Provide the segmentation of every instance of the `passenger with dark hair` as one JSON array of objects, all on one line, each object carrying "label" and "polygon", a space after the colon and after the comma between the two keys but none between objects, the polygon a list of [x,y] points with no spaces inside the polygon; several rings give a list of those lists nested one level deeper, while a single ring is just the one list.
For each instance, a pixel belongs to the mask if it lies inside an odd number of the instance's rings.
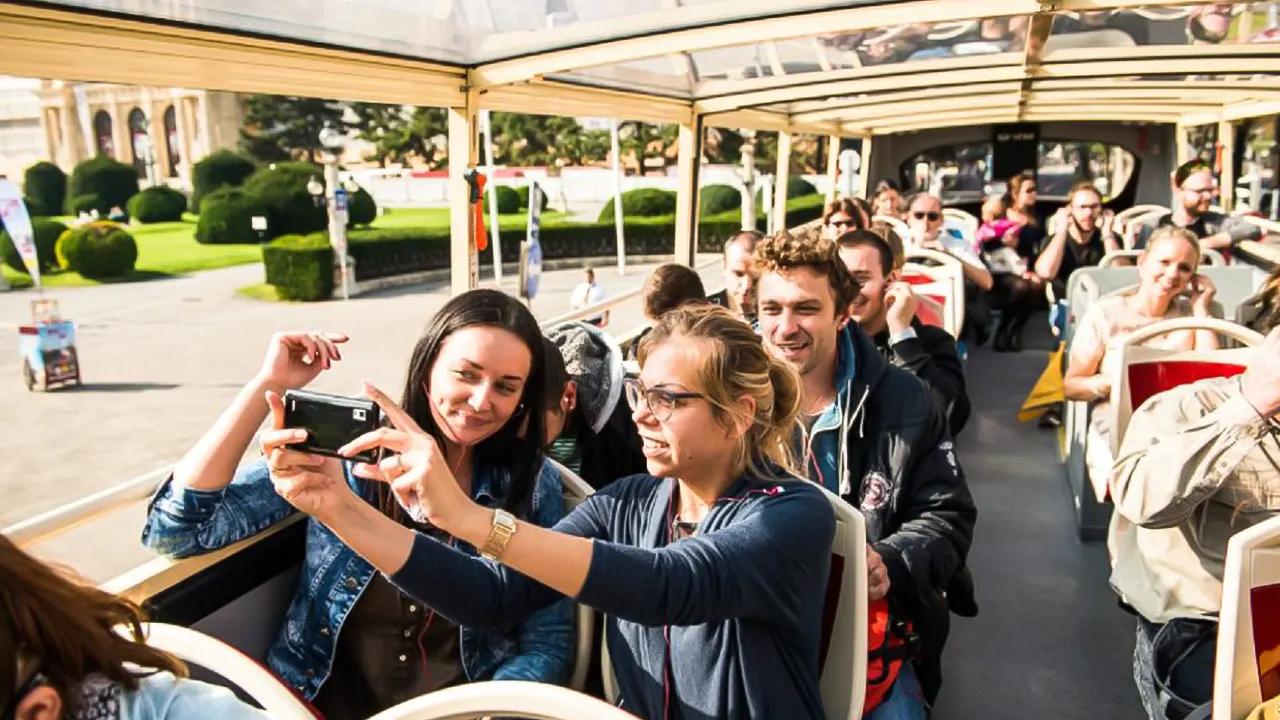
[{"label": "passenger with dark hair", "polygon": [[622,351],[610,336],[589,323],[569,321],[546,330],[549,341],[559,354],[565,371],[561,401],[547,410],[557,416],[550,421],[556,432],[547,436],[554,439],[547,454],[573,471],[594,487],[601,488],[622,477],[644,471],[645,461],[637,430],[625,403],[621,402],[624,379]]},{"label": "passenger with dark hair", "polygon": [[812,231],[800,236],[784,232],[764,241],[756,248],[760,331],[770,352],[798,368],[805,392],[794,443],[809,478],[861,510],[867,522],[870,568],[884,567],[869,580],[871,602],[887,599],[895,617],[911,623],[920,640],[919,653],[901,670],[883,702],[868,717],[922,719],[941,686],[941,655],[950,627],[949,612],[970,615],[977,613],[971,577],[965,565],[977,512],[954,451],[944,415],[920,379],[886,361],[866,333],[850,320],[849,309],[859,293],[858,284],[842,261],[835,243]]},{"label": "passenger with dark hair", "polygon": [[910,285],[900,280],[900,273],[894,269],[892,251],[883,238],[868,229],[845,234],[838,239],[839,254],[860,288],[851,306],[851,317],[871,338],[885,360],[912,373],[925,382],[949,420],[949,428],[953,438],[962,430],[970,414],[970,403],[967,396],[964,369],[955,338],[941,328],[925,325],[916,318],[918,299]]},{"label": "passenger with dark hair", "polygon": [[191,720],[207,718],[234,720],[265,720],[266,714],[240,701],[230,689],[187,678],[189,670],[181,660],[146,643],[144,612],[136,604],[100,589],[65,570],[51,567],[20,549],[12,540],[0,533],[0,718],[7,720]]},{"label": "passenger with dark hair", "polygon": [[[641,299],[644,315],[651,322],[656,322],[667,312],[689,302],[708,302],[706,293],[701,278],[695,269],[676,263],[667,263],[658,267],[647,277],[642,289]],[[633,360],[638,357],[638,350],[641,342],[650,329],[646,329],[629,344],[626,350],[627,358]]]},{"label": "passenger with dark hair", "polygon": [[725,307],[738,316],[748,320],[754,316],[755,310],[752,254],[756,245],[764,236],[757,231],[745,230],[730,237],[724,244],[722,261],[724,270],[725,289],[708,297],[713,303]]},{"label": "passenger with dark hair", "polygon": [[901,219],[905,211],[902,195],[897,186],[888,180],[882,180],[876,188],[871,205],[873,218],[879,216]]},{"label": "passenger with dark hair", "polygon": [[1159,227],[1170,226],[1185,228],[1193,233],[1199,240],[1201,249],[1226,251],[1245,240],[1259,240],[1263,233],[1260,227],[1239,216],[1229,216],[1210,209],[1218,193],[1218,186],[1211,167],[1200,160],[1193,160],[1178,167],[1172,177],[1173,200],[1171,204],[1171,213],[1138,227],[1133,246],[1139,250],[1146,247],[1153,232]]},{"label": "passenger with dark hair", "polygon": [[[518,623],[502,627],[472,627],[432,612],[394,586],[374,566],[315,521],[310,524],[297,592],[266,661],[271,669],[328,717],[367,717],[425,693],[462,683],[486,680],[519,680],[558,683],[568,680],[574,651],[573,608],[568,601],[551,605]],[[546,389],[543,336],[533,315],[519,300],[496,290],[480,289],[454,296],[428,323],[409,360],[402,401],[405,411],[437,442],[461,493],[480,505],[502,509],[548,528],[565,514],[560,476],[543,458]],[[262,367],[200,441],[182,458],[152,499],[142,540],[146,546],[173,557],[204,555],[256,534],[297,512],[273,490],[271,472],[322,474],[366,501],[391,524],[444,538],[440,531],[397,501],[390,489],[358,471],[354,464],[288,449],[306,433],[263,432],[264,456],[236,469],[264,418],[283,416],[282,393],[305,387],[341,358],[345,334],[281,332],[272,337]]]},{"label": "passenger with dark hair", "polygon": [[342,450],[347,455],[378,446],[394,454],[376,466],[359,466],[382,479],[403,502],[418,504],[434,525],[465,545],[481,548],[483,559],[391,521],[343,484],[324,474],[272,468],[277,492],[346,541],[397,584],[443,615],[467,623],[507,626],[568,596],[605,614],[606,635],[622,708],[642,718],[811,719],[826,718],[819,685],[823,617],[836,527],[833,508],[821,491],[791,473],[788,445],[800,399],[800,382],[791,366],[772,359],[750,327],[724,309],[709,304],[684,306],[665,314],[642,347],[640,378],[626,380],[626,396],[644,443],[647,472],[617,481],[587,498],[551,531],[513,518],[508,513],[479,505],[461,491],[435,440],[389,398],[372,391],[394,427],[359,438]]},{"label": "passenger with dark hair", "polygon": [[833,239],[849,231],[866,228],[870,221],[863,209],[851,198],[838,198],[825,205],[823,220],[824,235],[830,239]]},{"label": "passenger with dark hair", "polygon": [[1037,309],[1047,309],[1043,279],[1033,271],[1046,235],[1036,204],[1038,200],[1036,175],[1028,172],[1014,176],[1009,183],[1009,190],[1004,199],[1006,224],[1003,235],[985,240],[983,244],[984,256],[990,258],[1005,256],[1011,258],[992,271],[993,283],[991,293],[994,307],[1002,310],[1001,321],[995,332],[994,349],[999,352],[1020,352],[1023,328]]}]

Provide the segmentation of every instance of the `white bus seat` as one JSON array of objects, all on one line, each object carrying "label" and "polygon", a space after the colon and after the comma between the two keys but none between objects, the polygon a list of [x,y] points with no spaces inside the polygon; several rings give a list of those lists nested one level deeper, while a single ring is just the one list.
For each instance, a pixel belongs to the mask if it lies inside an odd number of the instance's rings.
[{"label": "white bus seat", "polygon": [[1280,517],[1274,517],[1235,534],[1229,540],[1226,553],[1215,665],[1212,716],[1214,720],[1244,720],[1263,701],[1280,696],[1280,601]]},{"label": "white bus seat", "polygon": [[[829,491],[819,488],[828,499],[835,513],[837,526],[832,550],[831,571],[827,596],[828,602],[832,599],[834,583],[839,583],[834,607],[823,607],[823,637],[826,652],[820,662],[820,689],[827,718],[831,720],[857,720],[861,718],[867,683],[868,625],[868,597],[865,520],[859,511]],[[617,703],[618,691],[606,641],[602,650],[602,668],[605,696],[610,703]]]},{"label": "white bus seat", "polygon": [[[573,690],[582,691],[586,684],[587,677],[590,669],[594,638],[594,610],[586,605],[576,604],[576,627],[577,635],[573,668],[568,686]],[[562,484],[566,513],[572,510],[594,493],[594,488],[569,469],[550,458],[544,459],[559,472]]]},{"label": "white bus seat", "polygon": [[[278,720],[315,720],[319,715],[275,675],[259,663],[232,646],[208,635],[182,626],[159,623],[144,623],[148,645],[172,654],[187,663],[212,671],[253,699],[269,716]],[[125,628],[116,628],[123,635],[130,636]]]},{"label": "white bus seat", "polygon": [[467,720],[503,716],[534,720],[635,720],[634,716],[588,695],[551,684],[522,681],[492,681],[465,684],[420,696],[377,714],[370,720]]},{"label": "white bus seat", "polygon": [[883,221],[890,226],[904,243],[909,235],[909,228],[905,222],[898,218],[890,216],[877,215],[871,218],[873,223],[877,221]]},{"label": "white bus seat", "polygon": [[959,337],[965,314],[965,288],[962,261],[948,254],[936,251],[923,249],[912,249],[905,252],[906,262],[902,271],[902,280],[914,286],[923,284],[945,282],[951,286],[951,291],[944,294],[946,299],[934,298],[940,304],[944,305],[946,319],[945,328],[955,337]]},{"label": "white bus seat", "polygon": [[[1259,333],[1234,323],[1214,318],[1177,318],[1158,322],[1128,334],[1114,338],[1108,344],[1103,371],[1112,374],[1112,388],[1110,398],[1110,443],[1113,457],[1118,456],[1125,430],[1134,410],[1151,397],[1178,386],[1209,378],[1234,376],[1244,371],[1254,346],[1260,344],[1263,338]],[[1182,330],[1211,330],[1228,339],[1237,341],[1245,347],[1205,351],[1173,351],[1143,346],[1143,342],[1168,333]],[[1108,494],[1108,478],[1091,478],[1096,494],[1101,502]]]},{"label": "white bus seat", "polygon": [[945,217],[943,226],[944,230],[960,237],[968,244],[972,247],[975,242],[976,232],[976,228],[971,228],[967,221],[962,219],[957,218]]},{"label": "white bus seat", "polygon": [[1158,212],[1162,214],[1166,214],[1170,212],[1170,208],[1156,204],[1138,204],[1115,214],[1116,220],[1124,225],[1130,223],[1134,218],[1147,215]]},{"label": "white bus seat", "polygon": [[942,212],[944,218],[956,222],[959,227],[963,229],[967,239],[971,240],[976,237],[977,232],[980,226],[980,222],[978,218],[964,211],[957,208],[944,208]]},{"label": "white bus seat", "polygon": [[1128,220],[1122,230],[1123,243],[1125,248],[1132,249],[1136,242],[1138,230],[1141,226],[1154,223],[1166,215],[1170,214],[1169,210],[1165,208],[1159,208],[1142,214],[1135,215]]}]

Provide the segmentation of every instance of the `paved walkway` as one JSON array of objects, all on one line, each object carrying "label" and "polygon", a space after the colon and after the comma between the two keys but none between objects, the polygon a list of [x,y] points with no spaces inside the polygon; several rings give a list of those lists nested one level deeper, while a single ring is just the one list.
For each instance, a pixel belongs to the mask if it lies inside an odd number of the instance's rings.
[{"label": "paved walkway", "polygon": [[[343,302],[293,304],[258,302],[234,295],[235,288],[261,281],[261,266],[244,266],[154,282],[55,291],[64,317],[78,322],[78,349],[86,385],[82,389],[28,393],[21,383],[16,349],[0,357],[0,401],[6,421],[0,440],[6,471],[0,479],[0,528],[175,462],[210,425],[243,384],[258,370],[268,336],[279,329],[319,329],[345,332],[353,338],[344,350],[345,361],[316,381],[316,390],[353,394],[365,377],[390,389],[403,384],[404,364],[426,322],[449,298],[448,284],[440,283],[393,289]],[[34,549],[42,555],[70,563],[96,581],[109,578],[148,559],[136,542],[142,510],[135,507],[75,530]],[[569,294],[582,277],[581,269],[547,272],[532,310],[543,320],[567,311]],[[14,326],[29,319],[30,292],[0,293],[0,332],[16,344]],[[631,267],[623,278],[611,267],[597,269],[597,277],[610,295],[639,287],[654,265]],[[609,329],[622,333],[643,321],[637,301],[613,311]],[[713,265],[701,273],[708,284],[719,280],[719,268]],[[515,279],[507,277],[503,289],[515,292]]]}]

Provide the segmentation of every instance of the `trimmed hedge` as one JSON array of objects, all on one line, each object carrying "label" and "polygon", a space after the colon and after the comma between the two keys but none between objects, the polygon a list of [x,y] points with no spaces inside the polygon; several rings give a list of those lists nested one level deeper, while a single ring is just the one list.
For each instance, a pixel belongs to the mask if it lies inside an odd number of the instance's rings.
[{"label": "trimmed hedge", "polygon": [[180,221],[187,208],[187,198],[182,192],[164,185],[148,187],[130,199],[128,205],[128,213],[130,218],[144,224]]},{"label": "trimmed hedge", "polygon": [[737,188],[729,185],[718,184],[701,187],[699,205],[701,215],[706,216],[735,211],[741,211],[742,203],[742,192]]},{"label": "trimmed hedge", "polygon": [[258,169],[255,162],[233,151],[224,149],[215,152],[194,164],[192,177],[193,189],[190,205],[193,212],[200,212],[203,199],[215,191],[224,187],[239,187]]},{"label": "trimmed hedge", "polygon": [[[97,195],[100,203],[97,208],[103,216],[113,207],[126,208],[130,199],[139,192],[138,178],[134,167],[117,161],[105,155],[101,155],[82,162],[75,167],[71,176],[67,192],[71,203],[87,195]],[[68,204],[68,212],[75,214],[80,209]]]},{"label": "trimmed hedge", "polygon": [[[799,177],[791,176],[788,181],[787,192],[788,199],[807,197],[813,195],[818,194],[816,187],[804,179]],[[757,206],[761,206],[763,202],[763,186],[756,192],[756,202]]]},{"label": "trimmed hedge", "polygon": [[66,231],[57,241],[56,253],[62,268],[77,272],[87,279],[104,279],[122,277],[133,270],[137,261],[138,251],[134,238],[121,226],[115,223],[98,221]]},{"label": "trimmed hedge", "polygon": [[266,281],[275,287],[278,297],[285,300],[302,301],[314,301],[327,299],[332,296],[333,284],[334,253],[326,235],[319,233],[306,236],[296,235],[283,235],[263,247],[263,261]]},{"label": "trimmed hedge", "polygon": [[40,161],[27,168],[24,173],[23,190],[28,207],[28,212],[33,216],[57,215],[66,204],[68,180],[66,174],[55,163]]},{"label": "trimmed hedge", "polygon": [[105,218],[109,213],[111,205],[106,204],[96,193],[90,193],[69,198],[66,202],[66,207],[68,214],[78,216],[82,213],[87,212],[97,211],[99,215]]},{"label": "trimmed hedge", "polygon": [[[61,212],[51,212],[44,202],[38,198],[29,196],[23,196],[23,202],[27,209],[28,214],[31,218],[42,217],[48,217],[61,214]],[[59,204],[58,208],[63,207]]]},{"label": "trimmed hedge", "polygon": [[[519,201],[518,211],[527,211],[529,207],[530,186],[526,186],[528,185],[515,188]],[[547,210],[549,203],[549,197],[544,188],[540,188],[540,209],[543,213]]]},{"label": "trimmed hedge", "polygon": [[327,229],[327,211],[323,204],[319,204],[306,187],[312,178],[323,179],[324,171],[322,167],[304,162],[287,162],[260,169],[244,183],[243,190],[259,199],[266,208],[269,224],[268,239],[286,235],[304,235]]},{"label": "trimmed hedge", "polygon": [[369,226],[377,217],[377,207],[376,202],[371,194],[360,186],[355,192],[351,193],[348,202],[348,227],[357,226]]},{"label": "trimmed hedge", "polygon": [[[676,192],[653,188],[639,188],[622,193],[623,214],[624,218],[643,217],[657,217],[674,215],[676,208]],[[601,212],[597,220],[602,223],[614,221],[614,202],[611,198]]]},{"label": "trimmed hedge", "polygon": [[[450,267],[450,232],[448,228],[358,229],[349,233],[349,252],[356,262],[354,279],[358,281]],[[287,242],[274,242],[264,248],[264,262],[267,266],[267,280],[283,299],[325,299],[332,293],[333,252],[324,233],[301,239],[290,238]],[[612,257],[615,253],[615,227],[613,222],[576,223],[557,220],[543,223],[540,234],[545,259]],[[662,255],[674,252],[674,219],[669,216],[653,218],[627,218],[625,226],[627,255]],[[699,252],[720,252],[725,240],[740,231],[740,212],[731,212],[704,218],[699,227]],[[791,200],[786,225],[793,227],[821,217],[824,197],[817,195]],[[519,242],[505,242],[503,246],[503,262],[517,262],[519,254]],[[493,263],[491,246],[481,256],[481,263]],[[761,213],[757,216],[762,227],[765,215]]]},{"label": "trimmed hedge", "polygon": [[[267,217],[267,209],[259,199],[242,189],[233,187],[223,187],[205,197],[202,211],[199,216],[195,236],[199,244],[256,244],[269,237],[269,233],[261,234],[252,228],[252,217],[257,216]],[[268,218],[268,230],[272,224]]]},{"label": "trimmed hedge", "polygon": [[[43,274],[59,268],[57,253],[57,241],[68,228],[62,223],[48,218],[32,217],[32,225],[39,269]],[[3,253],[3,262],[15,270],[26,275],[27,269],[11,237],[7,231],[0,231],[0,249]]]},{"label": "trimmed hedge", "polygon": [[523,205],[518,190],[504,185],[486,186],[486,197],[484,203],[485,212],[488,213],[489,201],[487,195],[492,192],[496,192],[498,211],[499,215],[507,215],[519,213],[522,207],[527,207],[527,190]]}]

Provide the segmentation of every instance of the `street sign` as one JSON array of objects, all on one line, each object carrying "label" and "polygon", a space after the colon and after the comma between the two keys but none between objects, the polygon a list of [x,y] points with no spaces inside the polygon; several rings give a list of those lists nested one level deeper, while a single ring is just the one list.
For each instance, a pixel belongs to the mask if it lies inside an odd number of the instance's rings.
[{"label": "street sign", "polygon": [[539,289],[543,256],[539,241],[540,225],[541,190],[535,180],[529,187],[529,210],[526,240],[521,244],[520,261],[520,296],[531,300],[535,298]]},{"label": "street sign", "polygon": [[346,212],[348,208],[348,196],[347,192],[344,188],[340,187],[334,190],[334,207],[335,211],[342,213]]}]

